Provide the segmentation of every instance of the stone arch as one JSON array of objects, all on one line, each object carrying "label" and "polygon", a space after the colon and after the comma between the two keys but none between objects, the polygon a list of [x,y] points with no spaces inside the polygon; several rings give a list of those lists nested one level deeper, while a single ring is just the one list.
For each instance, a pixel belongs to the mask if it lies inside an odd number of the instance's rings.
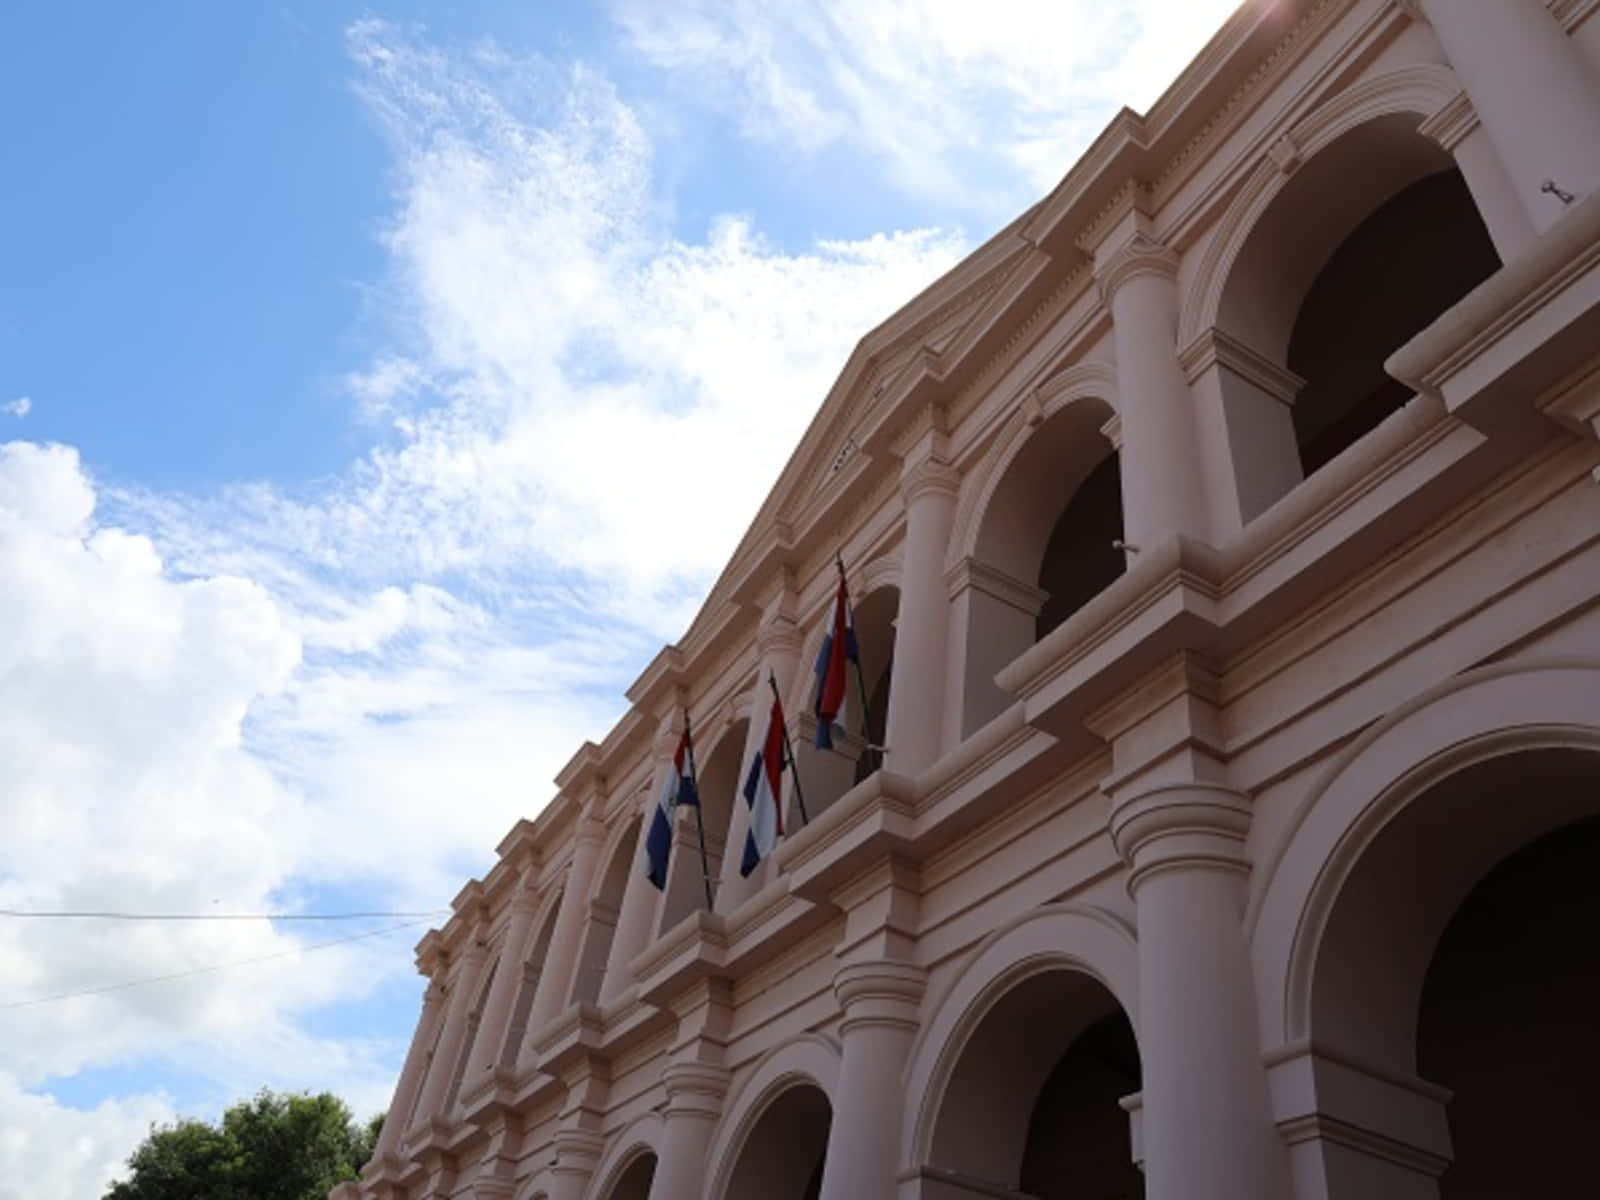
[{"label": "stone arch", "polygon": [[521,974],[504,1042],[495,1065],[510,1070],[515,1069],[528,1033],[528,1023],[544,960],[554,933],[555,924],[565,887],[559,884],[549,888],[539,903],[526,945],[520,948],[519,961],[505,963],[503,969],[518,969]]},{"label": "stone arch", "polygon": [[[1467,1112],[1470,1162],[1460,1167],[1465,1194],[1505,1194],[1504,1175],[1519,1170],[1516,1147],[1535,1134],[1527,1124],[1543,1072],[1595,1071],[1600,1044],[1565,1041],[1553,1049],[1546,1034],[1550,1005],[1528,1018],[1527,987],[1560,997],[1576,996],[1569,956],[1557,952],[1519,959],[1498,944],[1484,911],[1523,912],[1519,926],[1570,944],[1588,937],[1600,897],[1587,873],[1571,871],[1572,853],[1591,854],[1600,813],[1600,663],[1579,658],[1496,664],[1447,681],[1376,724],[1342,753],[1312,789],[1272,854],[1261,862],[1246,915],[1277,1122],[1289,1143],[1296,1178],[1317,1178],[1331,1200],[1378,1194],[1431,1199],[1457,1154],[1450,1127]],[[1542,1195],[1572,1191],[1572,1171],[1588,1172],[1567,1153],[1578,1142],[1567,1113],[1567,1126],[1525,1181]],[[1569,863],[1529,875],[1528,861]],[[1515,961],[1516,986],[1494,972]],[[1570,930],[1572,913],[1587,913],[1581,933]],[[1488,1010],[1482,997],[1497,994],[1503,1003]],[[1421,1074],[1436,1067],[1447,1074],[1433,1081]],[[1479,982],[1463,991],[1460,980],[1469,974]],[[1464,959],[1462,945],[1481,945]]]},{"label": "stone arch", "polygon": [[1188,348],[1207,330],[1218,326],[1225,291],[1241,254],[1266,212],[1293,177],[1293,167],[1312,158],[1348,132],[1385,116],[1405,116],[1417,124],[1437,114],[1462,93],[1461,84],[1450,67],[1424,62],[1362,80],[1323,103],[1289,129],[1248,175],[1202,252],[1181,304],[1178,343]]},{"label": "stone arch", "polygon": [[[929,1169],[959,1170],[964,1164],[939,1163],[941,1126],[957,1069],[974,1036],[999,1003],[1025,985],[1049,975],[1072,975],[1104,993],[1109,1003],[1124,1014],[1137,1035],[1138,979],[1136,944],[1132,930],[1117,917],[1101,909],[1064,902],[1028,912],[994,931],[972,951],[964,965],[928,1008],[928,1016],[909,1053],[904,1092],[913,1099],[904,1113],[901,1141],[903,1174]],[[997,1154],[1021,1153],[1020,1135],[1016,1147],[996,1147]]]},{"label": "stone arch", "polygon": [[642,1156],[649,1155],[659,1158],[661,1150],[661,1133],[662,1119],[659,1113],[647,1112],[623,1127],[612,1139],[593,1175],[586,1196],[591,1200],[610,1200],[614,1190],[626,1174]]},{"label": "stone arch", "polygon": [[1097,412],[1103,422],[1120,412],[1114,365],[1094,360],[1077,363],[1052,375],[1031,392],[1031,397],[1012,412],[979,462],[964,474],[953,520],[946,569],[952,571],[976,553],[982,520],[992,505],[994,493],[1015,459],[1039,425],[1075,403],[1086,401],[1106,406]]},{"label": "stone arch", "polygon": [[725,1199],[741,1153],[758,1122],[784,1093],[798,1087],[816,1088],[832,1106],[835,1099],[841,1051],[837,1040],[818,1033],[805,1033],[776,1046],[759,1059],[748,1077],[729,1096],[723,1118],[708,1150],[707,1161],[712,1166],[706,1195],[717,1200]]},{"label": "stone arch", "polygon": [[1424,123],[1461,99],[1459,84],[1447,67],[1420,63],[1360,81],[1323,103],[1278,138],[1244,182],[1202,250],[1182,303],[1179,334],[1180,361],[1195,391],[1196,410],[1226,456],[1215,499],[1223,534],[1239,529],[1398,410],[1412,394],[1383,368],[1388,355],[1497,269],[1500,262],[1478,202],[1453,158]]},{"label": "stone arch", "polygon": [[1328,918],[1351,869],[1384,827],[1429,787],[1470,766],[1520,750],[1562,747],[1600,750],[1600,660],[1565,658],[1487,666],[1447,681],[1385,717],[1345,749],[1302,802],[1276,847],[1257,868],[1245,922],[1257,971],[1263,1043],[1267,1048],[1303,1041],[1311,1034],[1314,966]]},{"label": "stone arch", "polygon": [[599,860],[602,866],[596,875],[589,900],[572,994],[573,1001],[592,1004],[598,1003],[604,986],[604,975],[610,956],[630,875],[638,860],[638,847],[642,816],[634,804],[609,833]]},{"label": "stone arch", "polygon": [[965,479],[958,502],[946,571],[953,629],[950,683],[954,702],[947,706],[946,742],[955,744],[1004,710],[1010,699],[993,683],[995,674],[1119,575],[1126,564],[1117,543],[1123,532],[1116,434],[1117,402],[1111,368],[1101,363],[1079,363],[1057,374],[1035,391],[1002,432],[983,461]]}]

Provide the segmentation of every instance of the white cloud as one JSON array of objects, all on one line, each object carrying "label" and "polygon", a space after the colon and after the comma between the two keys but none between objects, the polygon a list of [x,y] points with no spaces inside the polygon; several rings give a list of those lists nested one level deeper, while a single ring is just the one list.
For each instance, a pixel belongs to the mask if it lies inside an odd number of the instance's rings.
[{"label": "white cloud", "polygon": [[910,192],[989,219],[1006,219],[1057,181],[1119,107],[1147,108],[1234,8],[1238,0],[1064,0],[1047,6],[1028,0],[801,0],[776,6],[756,0],[613,0],[614,16],[636,49],[698,97],[732,116],[748,138],[813,151],[841,143],[882,159],[893,181]]},{"label": "white cloud", "polygon": [[21,396],[0,407],[0,411],[6,412],[19,419],[26,417],[32,409],[32,401],[30,396]]},{"label": "white cloud", "polygon": [[24,1092],[0,1073],[0,1200],[87,1200],[101,1196],[110,1180],[122,1173],[130,1149],[154,1124],[173,1120],[174,1114],[165,1097],[144,1094],[106,1100],[87,1112],[63,1106],[46,1097]]}]

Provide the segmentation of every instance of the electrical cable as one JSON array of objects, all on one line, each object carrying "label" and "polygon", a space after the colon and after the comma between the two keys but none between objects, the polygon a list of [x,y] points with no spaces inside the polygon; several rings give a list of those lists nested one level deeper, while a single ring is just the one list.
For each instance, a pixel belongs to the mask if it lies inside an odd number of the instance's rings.
[{"label": "electrical cable", "polygon": [[270,954],[204,966],[158,976],[153,976],[24,1000],[0,1003],[0,1011],[12,1010],[65,1000],[102,994],[155,983],[166,982],[284,958],[384,935],[423,924],[426,920],[413,920],[398,924],[309,945],[298,946]]},{"label": "electrical cable", "polygon": [[420,911],[360,911],[333,913],[146,913],[99,910],[30,910],[0,909],[0,918],[33,919],[92,919],[126,921],[246,921],[260,920],[288,922],[297,921],[340,921],[360,919],[427,918],[448,914],[450,909]]}]

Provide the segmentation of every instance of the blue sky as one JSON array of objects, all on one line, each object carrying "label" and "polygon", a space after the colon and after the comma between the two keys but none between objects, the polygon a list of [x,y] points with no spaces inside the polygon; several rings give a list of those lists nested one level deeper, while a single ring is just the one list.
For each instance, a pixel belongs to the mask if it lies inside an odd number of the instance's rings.
[{"label": "blue sky", "polygon": [[[684,626],[858,337],[1050,187],[1120,104],[1147,106],[1228,12],[1223,0],[1074,0],[1064,3],[850,0],[615,0],[609,3],[23,3],[0,15],[0,230],[0,907],[165,910],[437,909],[488,863],[504,829],[546,802],[550,777],[584,737],[601,738],[640,667]],[[424,926],[296,955],[328,933],[297,926],[58,926],[0,921],[0,973],[8,1004],[249,957],[271,961],[93,996],[7,1009],[0,1060],[1,1200],[96,1197],[151,1121],[210,1114],[262,1085],[337,1090],[364,1113],[384,1105],[417,1012],[410,948]],[[662,447],[683,463],[663,504]]]}]

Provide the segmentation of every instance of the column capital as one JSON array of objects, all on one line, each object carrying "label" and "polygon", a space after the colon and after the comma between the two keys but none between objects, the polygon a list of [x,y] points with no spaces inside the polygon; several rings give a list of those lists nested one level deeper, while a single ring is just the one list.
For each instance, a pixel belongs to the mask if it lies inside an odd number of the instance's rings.
[{"label": "column capital", "polygon": [[[757,650],[763,661],[778,655],[798,655],[802,646],[802,639],[797,624],[789,616],[775,616],[762,622],[757,633]],[[767,681],[764,676],[757,683],[757,695],[762,694]]]},{"label": "column capital", "polygon": [[575,850],[587,843],[599,846],[605,842],[607,831],[604,822],[595,815],[585,813],[575,822],[574,833]]},{"label": "column capital", "polygon": [[667,1100],[663,1115],[669,1118],[679,1115],[700,1116],[714,1120],[720,1116],[723,1103],[731,1081],[731,1073],[725,1067],[699,1062],[684,1061],[667,1064],[662,1077]]},{"label": "column capital", "polygon": [[906,465],[901,475],[901,493],[908,508],[927,495],[953,498],[958,494],[961,478],[959,473],[944,460],[933,457],[924,457]]},{"label": "column capital", "polygon": [[926,984],[926,970],[912,963],[880,959],[845,964],[838,969],[834,981],[834,991],[844,1015],[840,1033],[847,1036],[856,1029],[874,1027],[913,1031],[919,1027],[919,1008]]},{"label": "column capital", "polygon": [[1179,257],[1172,249],[1146,232],[1136,231],[1095,266],[1095,279],[1105,303],[1109,305],[1118,291],[1130,280],[1143,276],[1154,276],[1170,281],[1176,281],[1179,265]]},{"label": "column capital", "polygon": [[1182,868],[1248,873],[1250,862],[1244,845],[1254,813],[1248,795],[1223,783],[1193,782],[1162,784],[1114,802],[1109,831],[1117,851],[1131,868],[1127,888],[1136,895],[1142,883],[1156,872]]}]

